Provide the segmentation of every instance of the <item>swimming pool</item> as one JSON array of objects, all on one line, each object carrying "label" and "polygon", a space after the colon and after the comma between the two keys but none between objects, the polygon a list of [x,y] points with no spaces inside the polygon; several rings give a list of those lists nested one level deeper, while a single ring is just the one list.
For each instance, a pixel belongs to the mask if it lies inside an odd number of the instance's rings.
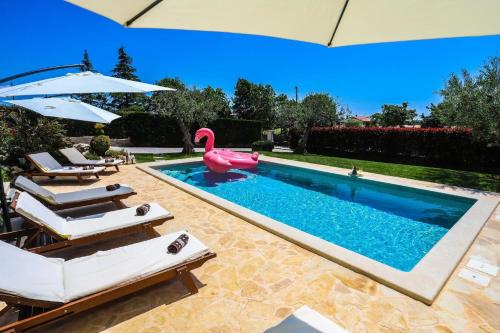
[{"label": "swimming pool", "polygon": [[256,172],[234,171],[224,176],[207,173],[203,166],[201,157],[137,164],[138,169],[244,220],[324,257],[428,304],[433,302],[499,203],[500,198],[498,194],[367,173],[360,180],[346,176],[348,170],[308,163],[265,156],[260,157],[260,167]]},{"label": "swimming pool", "polygon": [[218,174],[210,171],[201,163],[170,165],[160,169],[162,173],[307,233],[355,252],[402,271],[410,271],[467,211],[477,200],[389,184],[284,165],[261,162],[256,170],[232,170],[225,174]]}]

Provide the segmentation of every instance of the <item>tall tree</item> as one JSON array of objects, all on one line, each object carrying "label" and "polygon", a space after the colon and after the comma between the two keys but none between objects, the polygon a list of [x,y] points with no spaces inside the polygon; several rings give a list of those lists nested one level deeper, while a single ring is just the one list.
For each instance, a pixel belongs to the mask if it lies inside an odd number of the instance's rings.
[{"label": "tall tree", "polygon": [[472,128],[474,137],[479,141],[482,141],[490,145],[500,145],[500,57],[496,56],[489,59],[483,66],[477,75],[473,75],[464,69],[460,78],[456,73],[451,75],[445,84],[443,89],[439,92],[443,101],[436,105],[432,104],[429,107],[431,112],[431,116],[436,118],[443,124],[447,126],[455,126]]},{"label": "tall tree", "polygon": [[83,55],[83,57],[81,63],[84,66],[80,69],[84,72],[85,71],[92,71],[94,70],[93,65],[90,60],[89,55],[87,50],[85,48]]},{"label": "tall tree", "polygon": [[386,104],[382,106],[382,112],[373,114],[371,118],[375,124],[382,126],[390,127],[394,126],[411,125],[415,123],[415,119],[417,115],[416,110],[408,108],[409,104],[406,102],[404,102],[400,105]]},{"label": "tall tree", "polygon": [[[140,81],[135,73],[136,69],[132,66],[132,59],[126,52],[123,46],[118,49],[118,61],[113,70],[112,71],[114,77],[135,81]],[[141,106],[145,103],[145,95],[138,93],[113,93],[111,95],[112,99],[111,104],[115,112],[118,112],[123,109],[128,108],[134,105]]]},{"label": "tall tree", "polygon": [[272,128],[276,110],[275,105],[275,93],[271,85],[255,84],[245,79],[240,78],[236,84],[233,100],[233,111],[238,117],[243,119],[258,120],[262,122],[265,128]]},{"label": "tall tree", "polygon": [[151,107],[154,112],[171,117],[176,120],[183,135],[183,152],[188,154],[194,152],[194,146],[191,140],[191,129],[196,123],[201,126],[205,126],[211,121],[217,119],[217,110],[213,106],[215,104],[212,99],[207,99],[202,90],[199,90],[195,88],[189,89],[178,79],[165,78],[156,83],[159,85],[166,86],[177,89],[175,92],[154,92],[151,102]]},{"label": "tall tree", "polygon": [[[107,104],[107,98],[105,94],[101,93],[96,93],[92,94],[81,94],[73,97],[80,99],[83,102],[87,103],[100,108],[106,108]],[[94,68],[89,56],[88,52],[85,48],[81,62],[83,65],[82,71],[94,71]]]}]

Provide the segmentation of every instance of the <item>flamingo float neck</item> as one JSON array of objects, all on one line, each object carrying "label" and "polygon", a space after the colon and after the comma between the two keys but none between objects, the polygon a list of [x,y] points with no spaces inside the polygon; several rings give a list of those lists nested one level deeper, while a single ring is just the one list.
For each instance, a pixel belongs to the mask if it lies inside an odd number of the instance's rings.
[{"label": "flamingo float neck", "polygon": [[205,152],[208,152],[214,150],[215,136],[212,130],[207,128],[200,128],[196,133],[196,137],[197,141],[201,140],[202,138],[207,137],[207,140],[205,146]]}]

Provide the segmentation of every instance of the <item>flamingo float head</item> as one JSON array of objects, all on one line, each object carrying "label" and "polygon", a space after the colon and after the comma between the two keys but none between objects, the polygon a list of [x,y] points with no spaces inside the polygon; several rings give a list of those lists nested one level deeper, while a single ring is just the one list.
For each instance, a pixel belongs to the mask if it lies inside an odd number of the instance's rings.
[{"label": "flamingo float head", "polygon": [[194,140],[195,144],[199,144],[200,140],[205,137],[207,137],[207,141],[205,145],[205,150],[206,152],[211,151],[214,147],[215,137],[214,133],[211,129],[207,128],[200,128],[200,129],[196,131]]}]

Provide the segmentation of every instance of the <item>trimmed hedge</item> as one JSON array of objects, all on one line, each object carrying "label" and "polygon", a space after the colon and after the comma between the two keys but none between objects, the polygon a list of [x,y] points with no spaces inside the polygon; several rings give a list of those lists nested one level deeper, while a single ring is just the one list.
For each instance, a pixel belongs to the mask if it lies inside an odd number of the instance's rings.
[{"label": "trimmed hedge", "polygon": [[97,134],[94,123],[82,121],[65,119],[58,119],[59,122],[63,124],[66,131],[67,135],[71,137],[88,136],[93,136]]},{"label": "trimmed hedge", "polygon": [[[246,120],[227,118],[220,118],[207,125],[207,127],[213,130],[215,134],[215,143],[217,147],[251,147],[251,144],[255,141],[260,140],[262,133],[262,124],[260,121]],[[192,131],[194,137],[195,132],[199,127],[198,127]]]},{"label": "trimmed hedge", "polygon": [[[105,128],[105,134],[113,138],[129,138],[134,145],[141,146],[174,147],[179,147],[183,145],[182,138],[182,133],[175,119],[166,116],[140,112],[142,113],[129,113],[125,114],[120,118],[115,120]],[[220,118],[206,126],[210,128],[216,133],[216,147],[251,147],[252,142],[260,139],[262,131],[262,124],[258,121],[234,119],[230,118]],[[66,122],[69,136],[76,136],[95,135],[94,124],[77,121]],[[194,140],[194,134],[200,126],[194,126],[191,130]]]},{"label": "trimmed hedge", "polygon": [[[125,138],[130,137],[131,142],[135,145],[140,146],[174,147],[183,146],[182,137],[182,133],[175,119],[161,115],[146,113],[129,113],[115,120],[105,128],[105,134],[113,138]],[[216,143],[217,147],[250,147],[252,142],[260,139],[262,130],[262,124],[258,121],[244,120],[228,118],[221,118],[216,120],[208,125],[216,134]],[[68,136],[75,136],[92,135],[95,133],[94,124],[90,128],[87,123],[81,122],[81,128],[78,127],[76,123],[72,123],[71,130]],[[190,130],[194,137],[195,132],[200,126],[195,126]]]},{"label": "trimmed hedge", "polygon": [[312,129],[307,145],[308,152],[325,155],[341,155],[369,159],[408,163],[413,163],[446,167],[481,170],[498,173],[500,166],[500,147],[488,147],[484,144],[474,141],[471,129],[431,128],[393,128],[371,127],[320,127]]}]

